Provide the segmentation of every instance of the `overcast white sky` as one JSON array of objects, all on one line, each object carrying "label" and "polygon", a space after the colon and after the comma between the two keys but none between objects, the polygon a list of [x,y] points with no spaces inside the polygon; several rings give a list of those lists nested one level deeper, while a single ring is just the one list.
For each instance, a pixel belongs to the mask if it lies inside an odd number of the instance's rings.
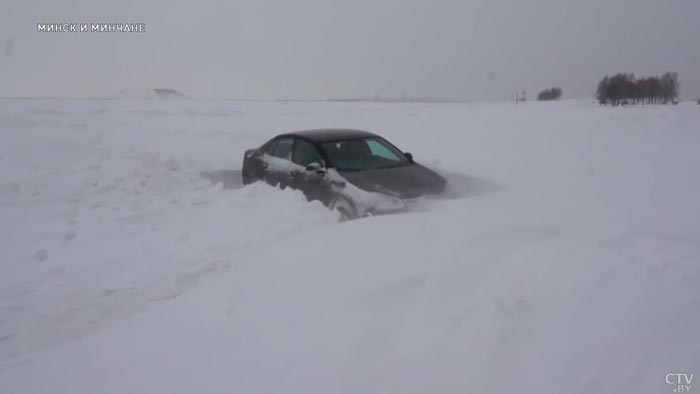
[{"label": "overcast white sky", "polygon": [[[641,75],[678,71],[683,98],[700,97],[700,0],[211,0],[189,1],[122,0],[109,2],[85,0],[3,0],[0,9],[0,96],[49,96],[72,97],[109,96],[125,88],[170,87],[198,97],[256,98],[306,98],[423,95],[446,98],[499,100],[511,98],[516,89],[526,90],[530,98],[543,88],[561,84],[566,97],[591,97],[600,78],[606,73],[631,72]],[[146,22],[146,33],[38,33],[35,25],[42,22]]]}]

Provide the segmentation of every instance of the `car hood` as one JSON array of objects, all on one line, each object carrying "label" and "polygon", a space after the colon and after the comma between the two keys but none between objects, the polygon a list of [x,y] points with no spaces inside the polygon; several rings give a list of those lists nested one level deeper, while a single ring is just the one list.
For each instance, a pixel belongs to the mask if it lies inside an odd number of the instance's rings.
[{"label": "car hood", "polygon": [[417,163],[412,163],[396,167],[382,169],[363,171],[339,171],[340,174],[349,182],[361,189],[371,192],[377,192],[395,196],[401,198],[413,198],[425,195],[443,193],[446,182],[444,178],[433,171]]}]

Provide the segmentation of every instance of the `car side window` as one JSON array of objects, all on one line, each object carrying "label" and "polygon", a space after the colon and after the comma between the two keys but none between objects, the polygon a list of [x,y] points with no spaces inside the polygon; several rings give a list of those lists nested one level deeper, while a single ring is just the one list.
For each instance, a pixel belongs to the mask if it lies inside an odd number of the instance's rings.
[{"label": "car side window", "polygon": [[316,148],[313,145],[306,141],[301,139],[297,139],[294,145],[294,148],[292,156],[292,162],[301,166],[306,167],[307,165],[315,162],[320,164],[322,163],[322,159]]},{"label": "car side window", "polygon": [[272,156],[283,159],[289,160],[292,146],[294,140],[290,138],[282,138],[277,141],[272,151]]},{"label": "car side window", "polygon": [[386,146],[382,144],[378,141],[374,139],[370,139],[365,142],[369,148],[372,155],[375,156],[394,161],[401,161],[401,158],[393,152]]}]

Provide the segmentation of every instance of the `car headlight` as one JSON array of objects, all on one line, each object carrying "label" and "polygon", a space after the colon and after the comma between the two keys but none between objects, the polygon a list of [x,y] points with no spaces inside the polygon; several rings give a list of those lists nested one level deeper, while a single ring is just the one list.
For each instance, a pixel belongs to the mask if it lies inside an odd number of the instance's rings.
[{"label": "car headlight", "polygon": [[400,210],[406,207],[405,203],[399,198],[383,195],[378,194],[377,197],[378,197],[372,206],[373,210],[377,212],[388,211]]},{"label": "car headlight", "polygon": [[380,193],[395,197],[400,197],[400,195],[398,192],[388,189],[381,185],[377,184],[374,185],[374,190]]}]

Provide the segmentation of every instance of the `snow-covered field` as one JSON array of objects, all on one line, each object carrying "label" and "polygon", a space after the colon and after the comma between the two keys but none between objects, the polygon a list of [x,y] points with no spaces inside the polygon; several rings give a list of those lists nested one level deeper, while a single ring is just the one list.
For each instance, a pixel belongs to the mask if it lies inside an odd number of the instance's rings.
[{"label": "snow-covered field", "polygon": [[[605,109],[588,102],[457,104],[268,103],[218,101],[0,100],[0,393],[538,393],[672,393],[674,388],[664,381],[668,372],[700,373],[700,106],[691,105]],[[381,134],[423,163],[448,175],[452,187],[447,198],[428,201],[409,213],[338,223],[336,215],[298,193],[261,184],[242,187],[238,178],[243,151],[282,131],[325,127],[364,128]]]}]

